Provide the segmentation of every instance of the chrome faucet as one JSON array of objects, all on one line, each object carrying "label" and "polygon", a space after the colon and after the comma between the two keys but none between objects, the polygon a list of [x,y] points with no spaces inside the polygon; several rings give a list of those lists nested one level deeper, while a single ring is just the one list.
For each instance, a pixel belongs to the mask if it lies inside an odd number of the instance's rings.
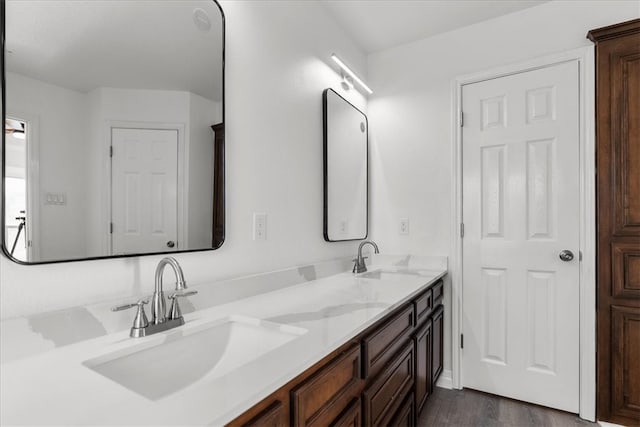
[{"label": "chrome faucet", "polygon": [[[144,310],[144,305],[150,301],[143,299],[139,300],[135,303],[126,304],[114,307],[112,307],[111,311],[118,311],[136,307],[137,311],[130,333],[130,337],[142,337],[174,328],[184,324],[184,320],[178,302],[178,298],[185,297],[197,294],[197,291],[184,291],[187,287],[182,270],[178,262],[172,257],[165,257],[159,263],[156,269],[155,276],[155,290],[152,299],[152,307],[151,311],[152,319],[149,323]],[[163,273],[166,265],[170,265],[174,271],[176,278],[176,283],[175,292],[168,297],[172,302],[168,318],[166,312],[166,304],[163,289]]]},{"label": "chrome faucet", "polygon": [[[165,299],[163,291],[163,278],[164,268],[169,264],[172,268],[176,277],[176,285],[175,289],[177,292],[185,290],[187,287],[181,267],[175,258],[171,257],[165,257],[157,265],[155,273],[155,290],[152,299],[151,315],[153,324],[158,324],[166,322],[166,308]],[[174,297],[173,302],[177,301]]]},{"label": "chrome faucet", "polygon": [[355,263],[352,272],[356,274],[366,272],[367,270],[365,262],[366,257],[362,257],[362,250],[365,245],[368,244],[372,245],[374,249],[374,253],[378,255],[379,251],[377,244],[375,242],[368,240],[365,241],[361,242],[358,248],[357,258],[353,260]]}]

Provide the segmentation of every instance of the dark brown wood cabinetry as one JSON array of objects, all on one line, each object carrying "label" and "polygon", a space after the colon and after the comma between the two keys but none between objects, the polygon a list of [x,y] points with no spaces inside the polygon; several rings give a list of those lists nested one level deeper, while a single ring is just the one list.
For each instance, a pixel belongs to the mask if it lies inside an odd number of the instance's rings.
[{"label": "dark brown wood cabinetry", "polygon": [[285,425],[288,423],[288,412],[280,400],[276,400],[257,415],[246,423],[244,425],[248,427],[275,427]]},{"label": "dark brown wood cabinetry", "polygon": [[349,402],[358,397],[361,391],[362,380],[361,373],[360,345],[352,344],[350,349],[325,366],[321,370],[305,381],[291,392],[293,424],[297,426],[325,426],[337,421],[345,408],[345,402]]},{"label": "dark brown wood cabinetry", "polygon": [[596,45],[596,127],[597,269],[597,419],[627,425],[640,425],[640,18],[632,21],[590,31],[588,36]]},{"label": "dark brown wood cabinetry", "polygon": [[441,373],[443,368],[443,349],[444,327],[444,309],[442,305],[440,305],[433,315],[432,322],[433,322],[432,355],[432,374],[433,382],[435,382]]},{"label": "dark brown wood cabinetry", "polygon": [[[346,427],[375,426],[412,426],[427,400],[442,369],[442,320],[444,310],[442,304],[442,279],[411,300],[332,353],[230,423],[229,426],[327,426]],[[434,333],[437,326],[439,335]],[[436,348],[439,354],[434,355]]]},{"label": "dark brown wood cabinetry", "polygon": [[426,401],[432,392],[432,350],[433,346],[432,341],[433,336],[432,331],[432,320],[428,319],[421,328],[419,328],[415,335],[416,360],[415,377],[415,395],[417,412],[420,412]]}]

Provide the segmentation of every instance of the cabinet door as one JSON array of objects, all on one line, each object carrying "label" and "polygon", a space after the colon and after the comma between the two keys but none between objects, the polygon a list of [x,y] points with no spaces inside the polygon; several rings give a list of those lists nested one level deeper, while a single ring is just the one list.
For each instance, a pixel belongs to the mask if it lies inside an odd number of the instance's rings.
[{"label": "cabinet door", "polygon": [[432,347],[433,351],[432,366],[432,383],[434,386],[443,368],[443,356],[444,324],[443,319],[444,309],[442,305],[436,310],[433,316],[433,334]]},{"label": "cabinet door", "polygon": [[430,318],[417,332],[414,337],[416,358],[415,365],[416,378],[415,379],[415,394],[417,414],[421,412],[423,406],[432,391],[432,322]]},{"label": "cabinet door", "polygon": [[597,416],[598,420],[625,425],[640,425],[640,101],[640,18],[627,22],[590,31],[589,38],[596,43],[596,96],[597,128],[596,144],[597,256]]}]

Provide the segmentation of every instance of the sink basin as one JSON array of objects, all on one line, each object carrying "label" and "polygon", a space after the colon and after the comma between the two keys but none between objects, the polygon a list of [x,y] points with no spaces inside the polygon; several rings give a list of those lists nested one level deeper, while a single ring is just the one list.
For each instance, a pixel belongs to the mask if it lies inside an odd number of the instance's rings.
[{"label": "sink basin", "polygon": [[381,279],[389,278],[388,275],[399,275],[397,274],[407,275],[429,277],[439,273],[438,271],[429,270],[423,269],[411,269],[404,267],[399,267],[395,268],[383,268],[370,271],[360,274],[358,277],[366,279],[383,280]]},{"label": "sink basin", "polygon": [[240,316],[230,316],[218,321],[189,328],[189,324],[166,333],[140,339],[140,342],[126,348],[83,362],[86,367],[151,400],[158,400],[199,381],[218,378],[227,374],[306,333],[306,329]]}]

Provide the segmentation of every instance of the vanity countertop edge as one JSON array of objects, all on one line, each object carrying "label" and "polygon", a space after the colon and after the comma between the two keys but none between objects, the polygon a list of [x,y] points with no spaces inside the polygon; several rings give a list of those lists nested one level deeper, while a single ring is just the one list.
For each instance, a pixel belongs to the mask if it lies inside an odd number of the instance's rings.
[{"label": "vanity countertop edge", "polygon": [[[375,265],[368,268],[369,272],[356,275],[347,272],[258,295],[185,315],[187,325],[213,321],[230,316],[244,316],[305,329],[305,334],[221,377],[211,381],[199,380],[176,392],[158,400],[150,400],[102,376],[82,364],[88,360],[129,346],[136,341],[128,337],[128,330],[85,341],[31,357],[2,364],[0,387],[0,424],[136,425],[222,425],[229,422],[338,348],[434,284],[447,273],[446,268],[424,270]],[[162,339],[152,336],[143,339]]]}]

